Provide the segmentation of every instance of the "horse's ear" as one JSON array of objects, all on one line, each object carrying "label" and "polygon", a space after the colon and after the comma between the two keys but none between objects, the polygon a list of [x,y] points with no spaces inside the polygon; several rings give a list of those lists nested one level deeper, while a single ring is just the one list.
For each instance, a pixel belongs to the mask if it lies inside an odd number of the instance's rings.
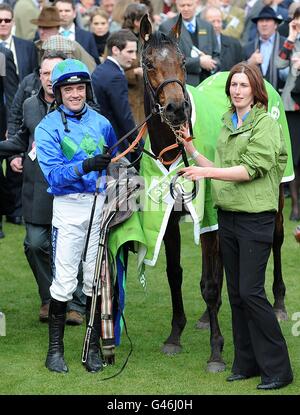
[{"label": "horse's ear", "polygon": [[179,41],[180,36],[181,32],[182,20],[182,16],[183,15],[179,14],[176,24],[173,26],[169,34],[170,37],[172,37],[177,41]]},{"label": "horse's ear", "polygon": [[142,17],[140,25],[140,35],[143,41],[144,42],[148,42],[150,37],[152,33],[152,26],[147,14],[146,14]]}]

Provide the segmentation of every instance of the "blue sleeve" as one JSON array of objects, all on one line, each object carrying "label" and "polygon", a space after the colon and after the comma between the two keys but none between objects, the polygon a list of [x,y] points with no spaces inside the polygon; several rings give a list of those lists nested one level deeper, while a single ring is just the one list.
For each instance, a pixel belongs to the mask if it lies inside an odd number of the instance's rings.
[{"label": "blue sleeve", "polygon": [[[35,137],[37,156],[39,164],[46,179],[50,186],[57,187],[64,187],[79,180],[84,173],[82,167],[82,160],[74,164],[64,165],[64,158],[58,138],[50,134],[46,129],[47,125],[42,122],[35,128]],[[80,175],[75,172],[76,167]]]},{"label": "blue sleeve", "polygon": [[[105,137],[108,148],[111,148],[117,142],[117,138],[114,130],[111,124],[109,122],[108,125],[106,133],[106,137]],[[115,156],[118,150],[118,146],[114,148],[111,154],[113,156]]]}]

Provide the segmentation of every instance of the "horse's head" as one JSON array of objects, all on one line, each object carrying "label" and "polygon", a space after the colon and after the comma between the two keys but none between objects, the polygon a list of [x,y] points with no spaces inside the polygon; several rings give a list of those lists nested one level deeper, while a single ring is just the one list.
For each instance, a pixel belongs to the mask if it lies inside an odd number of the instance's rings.
[{"label": "horse's head", "polygon": [[143,42],[142,55],[142,64],[146,90],[152,102],[152,107],[159,111],[163,121],[174,128],[178,127],[187,121],[190,115],[190,106],[185,86],[186,71],[185,68],[185,59],[178,46],[178,41],[180,36],[182,19],[180,14],[176,23],[170,32],[168,36],[160,32],[152,32],[152,27],[147,15],[144,15],[141,21],[140,28],[140,35]]}]

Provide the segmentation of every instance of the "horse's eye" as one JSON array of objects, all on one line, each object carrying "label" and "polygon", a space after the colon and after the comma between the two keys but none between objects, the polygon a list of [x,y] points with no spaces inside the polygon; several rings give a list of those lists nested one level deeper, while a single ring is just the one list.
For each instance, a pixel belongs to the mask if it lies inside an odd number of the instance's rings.
[{"label": "horse's eye", "polygon": [[186,62],[186,59],[183,59],[182,62],[182,66],[185,66]]}]

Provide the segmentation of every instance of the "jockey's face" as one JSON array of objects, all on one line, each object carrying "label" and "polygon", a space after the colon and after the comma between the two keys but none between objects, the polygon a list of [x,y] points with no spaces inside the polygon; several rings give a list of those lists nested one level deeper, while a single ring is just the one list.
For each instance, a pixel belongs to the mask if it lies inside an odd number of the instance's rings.
[{"label": "jockey's face", "polygon": [[65,107],[72,111],[76,113],[81,111],[86,101],[86,86],[83,82],[78,84],[62,86],[61,89],[62,101]]}]

